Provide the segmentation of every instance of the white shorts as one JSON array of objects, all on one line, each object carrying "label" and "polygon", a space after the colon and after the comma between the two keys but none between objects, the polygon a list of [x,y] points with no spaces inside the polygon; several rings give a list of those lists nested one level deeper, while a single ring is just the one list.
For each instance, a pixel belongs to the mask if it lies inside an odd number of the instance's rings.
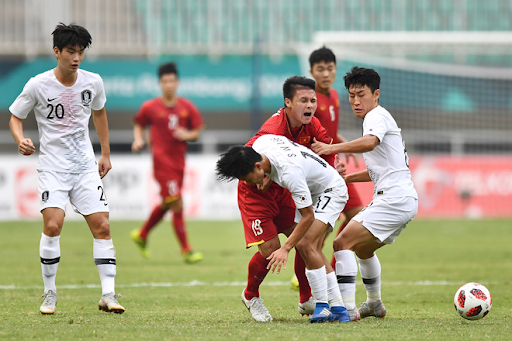
[{"label": "white shorts", "polygon": [[[327,230],[328,232],[332,232],[336,222],[344,208],[348,200],[348,193],[346,187],[342,187],[338,188],[334,188],[323,193],[322,195],[312,198],[315,219],[319,220],[328,225]],[[302,217],[299,210],[296,210],[295,223],[298,223]]]},{"label": "white shorts", "polygon": [[380,243],[388,244],[392,244],[406,226],[414,217],[418,210],[418,199],[411,197],[388,198],[378,196],[373,198],[372,202],[351,219],[360,223],[371,233],[375,236]]},{"label": "white shorts", "polygon": [[41,211],[49,207],[54,207],[62,209],[65,213],[68,200],[76,212],[85,216],[93,213],[102,212],[109,212],[108,202],[101,179],[97,171],[87,173],[79,174],[45,171],[38,171],[39,177],[39,181],[38,188]]}]

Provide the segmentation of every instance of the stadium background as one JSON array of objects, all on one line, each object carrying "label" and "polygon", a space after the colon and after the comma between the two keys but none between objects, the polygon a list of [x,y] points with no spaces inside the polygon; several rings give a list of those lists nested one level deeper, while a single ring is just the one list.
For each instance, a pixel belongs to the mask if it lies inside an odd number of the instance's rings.
[{"label": "stadium background", "polygon": [[[190,145],[185,192],[186,213],[192,218],[238,219],[235,185],[215,182],[213,171],[218,152],[235,143],[244,143],[261,124],[282,105],[281,85],[286,77],[296,74],[308,75],[307,55],[323,44],[335,50],[338,57],[338,77],[335,86],[341,98],[340,132],[350,140],[360,135],[361,123],[351,112],[341,80],[345,72],[353,65],[374,67],[382,75],[381,104],[394,115],[402,129],[409,153],[414,180],[420,196],[420,217],[511,217],[512,187],[512,20],[512,1],[442,0],[325,0],[321,1],[247,0],[102,1],[48,0],[0,0],[0,219],[39,218],[37,189],[36,158],[19,156],[8,127],[8,108],[30,77],[54,67],[50,34],[58,22],[82,24],[92,33],[93,42],[82,65],[84,69],[99,73],[105,82],[112,151],[113,170],[105,180],[113,218],[143,219],[158,199],[156,187],[151,177],[151,161],[147,151],[138,156],[130,153],[132,139],[131,120],[143,101],[158,95],[156,68],[161,62],[176,61],[179,67],[181,82],[179,94],[194,101],[201,111],[207,126],[200,140]],[[32,114],[24,125],[26,135],[37,142],[37,128]],[[371,184],[362,184],[360,191],[368,202],[371,197]]]}]

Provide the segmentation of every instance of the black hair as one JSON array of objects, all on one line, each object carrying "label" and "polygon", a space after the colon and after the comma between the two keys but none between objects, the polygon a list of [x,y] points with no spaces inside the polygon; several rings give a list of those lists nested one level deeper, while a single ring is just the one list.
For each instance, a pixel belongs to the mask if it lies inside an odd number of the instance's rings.
[{"label": "black hair", "polygon": [[373,94],[379,88],[380,84],[380,76],[374,69],[355,66],[343,77],[345,84],[345,86],[348,91],[351,86],[358,85],[363,86],[367,85],[370,89]]},{"label": "black hair", "polygon": [[262,156],[251,147],[240,145],[236,145],[230,147],[220,155],[220,159],[217,161],[216,170],[217,179],[223,181],[230,181],[236,178],[238,179],[254,171],[254,167],[255,163],[263,160]]},{"label": "black hair", "polygon": [[310,54],[309,59],[310,68],[312,69],[314,64],[322,62],[322,61],[326,63],[333,62],[336,64],[336,58],[332,50],[324,46],[314,51]]},{"label": "black hair", "polygon": [[177,78],[178,77],[178,73],[177,68],[175,63],[171,62],[163,64],[158,68],[158,74],[159,78],[166,74],[175,74]]},{"label": "black hair", "polygon": [[297,90],[306,88],[307,89],[311,89],[316,91],[316,84],[314,80],[306,77],[295,75],[297,76],[292,76],[286,79],[283,85],[283,95],[284,99],[288,98],[288,99],[292,100]]},{"label": "black hair", "polygon": [[92,44],[92,40],[91,36],[88,31],[84,27],[71,23],[70,25],[66,25],[61,22],[57,25],[55,29],[52,33],[53,37],[53,46],[58,48],[61,52],[66,46],[75,47],[80,46],[84,48],[84,49],[88,47]]}]

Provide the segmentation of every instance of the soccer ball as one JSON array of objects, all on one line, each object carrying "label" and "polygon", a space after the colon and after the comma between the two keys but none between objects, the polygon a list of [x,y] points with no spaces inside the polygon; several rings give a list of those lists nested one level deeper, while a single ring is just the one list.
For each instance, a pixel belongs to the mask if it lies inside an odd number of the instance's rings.
[{"label": "soccer ball", "polygon": [[454,300],[455,309],[460,315],[462,317],[468,320],[477,320],[486,316],[490,311],[492,304],[492,299],[489,290],[484,286],[478,283],[471,282],[465,284],[458,289],[455,295]]}]

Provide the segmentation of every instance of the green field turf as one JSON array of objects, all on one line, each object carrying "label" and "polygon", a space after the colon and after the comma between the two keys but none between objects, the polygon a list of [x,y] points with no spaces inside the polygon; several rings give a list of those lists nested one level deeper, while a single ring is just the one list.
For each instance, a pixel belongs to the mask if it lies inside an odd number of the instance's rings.
[{"label": "green field turf", "polygon": [[[247,263],[255,249],[245,250],[243,232],[239,221],[192,221],[188,223],[190,240],[195,249],[204,253],[205,260],[190,266],[182,261],[177,243],[168,223],[161,223],[150,237],[151,258],[147,260],[141,257],[129,238],[129,232],[141,222],[112,222],[112,234],[117,251],[116,292],[123,294],[119,301],[127,310],[122,316],[98,311],[97,304],[101,294],[98,274],[92,258],[92,237],[84,222],[66,222],[61,237],[61,260],[58,271],[57,284],[59,302],[54,316],[44,316],[39,313],[40,297],[43,291],[39,258],[39,242],[42,229],[40,221],[0,222],[0,339],[15,340],[33,339],[62,340],[335,340],[511,340],[512,329],[512,220],[414,220],[392,246],[385,247],[377,252],[382,263],[383,299],[389,314],[384,319],[368,318],[358,322],[339,324],[311,324],[297,313],[298,293],[288,287],[293,271],[293,251],[289,258],[288,268],[280,274],[269,274],[261,288],[261,295],[274,318],[272,323],[255,323],[239,299],[245,282]],[[459,286],[470,281],[476,281],[486,285],[493,295],[493,306],[488,316],[478,321],[467,321],[458,316],[453,306],[453,297]],[[366,298],[364,289],[358,277],[357,304]],[[325,245],[331,246],[332,236]],[[324,248],[329,257],[333,253]]]}]

